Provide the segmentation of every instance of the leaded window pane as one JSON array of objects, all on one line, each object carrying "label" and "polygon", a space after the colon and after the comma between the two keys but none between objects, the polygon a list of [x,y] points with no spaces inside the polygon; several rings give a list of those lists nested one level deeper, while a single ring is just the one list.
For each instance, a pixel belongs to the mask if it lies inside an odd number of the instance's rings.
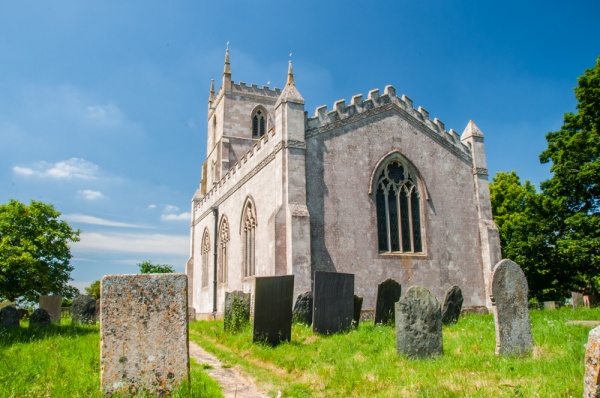
[{"label": "leaded window pane", "polygon": [[408,193],[405,185],[400,192],[401,225],[402,231],[402,252],[412,252],[411,233]]},{"label": "leaded window pane", "polygon": [[388,241],[387,220],[387,215],[385,203],[385,194],[383,189],[381,185],[380,185],[377,191],[376,196],[377,217],[378,237],[378,241],[379,251],[383,251],[385,252],[389,251]]},{"label": "leaded window pane", "polygon": [[413,226],[414,245],[415,245],[414,252],[423,252],[421,231],[420,206],[420,202],[418,194],[414,188],[411,195],[412,218]]},{"label": "leaded window pane", "polygon": [[391,251],[400,251],[400,241],[399,237],[400,235],[399,226],[398,211],[397,194],[394,189],[391,189],[388,194],[388,203],[389,225],[390,235]]}]

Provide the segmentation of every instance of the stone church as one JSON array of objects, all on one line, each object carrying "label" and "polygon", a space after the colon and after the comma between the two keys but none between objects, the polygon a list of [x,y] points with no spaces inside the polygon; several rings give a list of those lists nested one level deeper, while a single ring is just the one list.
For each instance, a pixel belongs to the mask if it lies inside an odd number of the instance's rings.
[{"label": "stone church", "polygon": [[492,219],[483,134],[471,120],[461,136],[419,107],[415,109],[409,97],[397,95],[393,86],[352,97],[351,102],[337,101],[331,110],[322,105],[311,116],[304,109],[305,101],[295,85],[291,60],[284,90],[233,81],[228,50],[220,89],[216,92],[212,81],[208,101],[207,157],[202,166],[201,183],[192,200],[191,235],[191,256],[187,264],[190,305],[201,319],[222,314],[225,291],[253,292],[255,276],[295,275],[295,296],[311,289],[311,278],[315,270],[355,274],[355,294],[364,297],[363,310],[374,310],[378,284],[391,277],[403,285],[403,291],[412,285],[425,285],[441,302],[448,287],[458,285],[463,291],[465,307],[490,307],[488,284],[492,268],[501,258],[498,231]]}]

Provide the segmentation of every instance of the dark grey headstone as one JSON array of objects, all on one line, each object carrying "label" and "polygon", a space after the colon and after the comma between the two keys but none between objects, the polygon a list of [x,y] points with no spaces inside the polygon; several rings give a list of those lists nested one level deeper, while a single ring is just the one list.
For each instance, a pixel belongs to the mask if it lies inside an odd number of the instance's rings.
[{"label": "dark grey headstone", "polygon": [[387,279],[387,280],[378,285],[377,297],[375,315],[375,325],[380,324],[386,325],[389,324],[394,324],[395,316],[395,303],[401,298],[401,285],[393,279]]},{"label": "dark grey headstone", "polygon": [[224,330],[231,332],[238,331],[245,325],[249,323],[250,317],[250,306],[251,296],[249,293],[245,293],[241,291],[225,292],[224,311]]},{"label": "dark grey headstone", "polygon": [[17,308],[18,313],[19,315],[19,319],[22,320],[27,320],[29,317],[29,312],[27,309],[21,308]]},{"label": "dark grey headstone", "polygon": [[47,310],[41,308],[37,308],[32,314],[29,318],[29,328],[40,327],[46,327],[50,325],[51,321],[51,317]]},{"label": "dark grey headstone", "polygon": [[462,309],[463,300],[464,301],[461,289],[457,286],[452,286],[446,293],[442,310],[442,324],[447,325],[457,323]]},{"label": "dark grey headstone", "polygon": [[0,310],[0,327],[5,328],[18,328],[20,324],[19,321],[20,318],[18,310],[13,306],[6,306]]},{"label": "dark grey headstone", "polygon": [[61,321],[61,307],[62,297],[59,295],[43,295],[39,297],[39,307],[45,309],[49,313],[51,318],[51,322],[60,323]]},{"label": "dark grey headstone", "polygon": [[409,288],[405,295],[395,304],[396,314],[395,319],[396,327],[397,353],[406,355],[410,358],[425,358],[435,356],[443,355],[441,310],[441,306],[435,297],[431,294],[427,288],[420,286],[414,286]]},{"label": "dark grey headstone", "polygon": [[276,345],[283,341],[290,341],[291,337],[292,313],[293,299],[294,275],[286,275],[284,276],[260,277],[255,277],[254,302],[253,337],[253,342],[265,342],[271,345]]},{"label": "dark grey headstone", "polygon": [[504,355],[523,355],[532,351],[534,344],[532,336],[528,304],[528,285],[524,274],[520,267],[511,260],[506,259],[501,261],[493,268],[491,285],[493,309],[496,331],[496,353]]},{"label": "dark grey headstone", "polygon": [[312,291],[308,291],[299,295],[296,300],[292,314],[293,318],[293,322],[300,323],[308,325],[312,324],[313,297]]},{"label": "dark grey headstone", "polygon": [[72,318],[72,323],[91,324],[96,323],[96,315],[97,311],[96,306],[96,300],[94,296],[84,295],[80,295],[73,299],[71,308]]},{"label": "dark grey headstone", "polygon": [[354,299],[353,320],[353,327],[358,328],[360,321],[362,307],[363,301],[363,297],[355,295],[354,294]]},{"label": "dark grey headstone", "polygon": [[314,275],[313,304],[313,321],[312,325],[313,332],[324,334],[330,334],[349,330],[352,324],[354,308],[354,274],[316,271]]}]

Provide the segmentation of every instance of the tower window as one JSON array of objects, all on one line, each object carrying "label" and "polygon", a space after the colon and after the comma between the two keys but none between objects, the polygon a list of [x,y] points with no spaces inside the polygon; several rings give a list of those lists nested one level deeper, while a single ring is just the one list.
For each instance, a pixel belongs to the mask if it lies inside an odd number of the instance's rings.
[{"label": "tower window", "polygon": [[260,138],[265,134],[266,130],[266,112],[259,109],[253,114],[252,119],[252,138]]},{"label": "tower window", "polygon": [[385,166],[378,177],[376,188],[375,199],[377,211],[378,245],[380,253],[416,253],[423,252],[421,226],[420,195],[414,178],[399,160],[394,159]]}]

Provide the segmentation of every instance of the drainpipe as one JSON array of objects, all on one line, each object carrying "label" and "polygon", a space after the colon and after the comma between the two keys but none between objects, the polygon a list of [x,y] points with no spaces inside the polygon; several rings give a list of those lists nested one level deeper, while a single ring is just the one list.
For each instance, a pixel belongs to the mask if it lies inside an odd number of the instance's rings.
[{"label": "drainpipe", "polygon": [[215,206],[211,208],[214,218],[214,251],[213,286],[213,319],[216,319],[217,309],[217,251],[218,247],[217,243],[218,225],[218,208],[219,207]]}]

